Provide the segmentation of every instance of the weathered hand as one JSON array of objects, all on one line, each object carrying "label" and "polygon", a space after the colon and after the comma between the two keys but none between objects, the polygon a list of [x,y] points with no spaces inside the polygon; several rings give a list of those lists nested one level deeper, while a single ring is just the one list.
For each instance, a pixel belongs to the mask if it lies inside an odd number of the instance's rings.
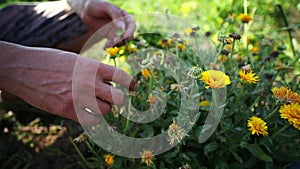
[{"label": "weathered hand", "polygon": [[[82,10],[80,13],[83,23],[85,23],[92,31],[96,31],[105,25],[113,21],[114,24],[108,29],[106,30],[102,30],[101,34],[106,34],[106,37],[108,40],[105,46],[106,47],[110,47],[114,45],[119,44],[125,39],[129,39],[132,37],[136,27],[136,25],[132,17],[125,11],[121,9],[106,1],[100,0],[87,0]],[[116,36],[116,32],[119,30],[124,30],[125,32],[122,38],[121,39],[117,37]]]},{"label": "weathered hand", "polygon": [[[1,65],[0,66],[0,89],[11,93],[19,97],[28,103],[36,107],[51,113],[77,121],[80,119],[83,124],[96,124],[99,120],[92,114],[86,112],[84,108],[86,107],[97,113],[106,114],[111,110],[111,104],[119,104],[123,102],[124,95],[122,91],[107,84],[108,82],[113,81],[118,83],[132,90],[135,88],[135,83],[132,77],[120,69],[104,64],[92,59],[82,57],[76,54],[47,48],[29,48],[0,41],[0,51],[5,51],[0,54]],[[80,64],[80,73],[73,77],[75,64]],[[80,107],[80,112],[75,112],[74,106]],[[76,87],[76,94],[73,96],[73,87]],[[97,101],[97,107],[90,103]],[[90,95],[89,91],[94,91],[95,95]],[[75,100],[78,105],[74,105]]]}]

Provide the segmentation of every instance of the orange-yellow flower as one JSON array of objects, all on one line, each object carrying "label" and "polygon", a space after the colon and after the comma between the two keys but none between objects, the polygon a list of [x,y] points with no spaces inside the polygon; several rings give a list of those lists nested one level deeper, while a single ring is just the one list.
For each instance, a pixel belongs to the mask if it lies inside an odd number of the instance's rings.
[{"label": "orange-yellow flower", "polygon": [[108,155],[105,155],[105,163],[110,166],[113,165],[114,161],[114,156],[110,154],[106,154]]},{"label": "orange-yellow flower", "polygon": [[111,57],[115,57],[118,53],[120,50],[120,48],[116,47],[111,47],[106,49],[107,53],[109,53]]},{"label": "orange-yellow flower", "polygon": [[259,52],[259,48],[257,47],[253,47],[251,50],[252,53],[258,53]]},{"label": "orange-yellow flower", "polygon": [[215,70],[209,70],[202,72],[200,80],[204,82],[207,86],[204,88],[220,88],[225,87],[225,86],[230,84],[230,78],[226,74],[221,71]]},{"label": "orange-yellow flower", "polygon": [[185,49],[186,48],[184,44],[180,43],[177,45],[177,47],[180,51]]},{"label": "orange-yellow flower", "polygon": [[140,153],[142,160],[141,158],[141,163],[145,163],[147,166],[151,166],[153,163],[154,158],[152,152],[152,151],[145,149],[147,150],[142,150],[144,151]]},{"label": "orange-yellow flower", "polygon": [[243,23],[247,23],[251,21],[252,19],[252,17],[246,14],[240,14],[238,17],[238,19],[242,21]]},{"label": "orange-yellow flower", "polygon": [[243,70],[239,70],[239,74],[242,81],[249,83],[257,83],[259,80],[259,76],[256,75],[252,70],[248,70],[242,69]]},{"label": "orange-yellow flower", "polygon": [[143,69],[141,72],[141,73],[146,79],[149,78],[150,78],[151,74],[149,70],[147,69]]},{"label": "orange-yellow flower", "polygon": [[252,116],[249,120],[248,118],[248,123],[247,127],[248,126],[250,131],[253,136],[255,134],[260,135],[267,136],[268,134],[267,130],[268,128],[265,121],[258,117],[254,116]]},{"label": "orange-yellow flower", "polygon": [[156,103],[157,99],[156,97],[152,96],[151,95],[148,99],[149,103],[154,104]]},{"label": "orange-yellow flower", "polygon": [[287,119],[289,123],[293,125],[296,129],[300,130],[300,105],[297,103],[293,103],[289,104],[281,106],[280,110],[279,110],[281,118],[286,119]]},{"label": "orange-yellow flower", "polygon": [[272,90],[274,97],[278,99],[279,101],[287,103],[299,103],[300,105],[300,97],[297,93],[293,92],[289,89],[285,87],[281,87],[279,88],[276,87],[272,88]]},{"label": "orange-yellow flower", "polygon": [[160,46],[164,48],[172,46],[173,42],[172,43],[172,39],[162,39],[164,40],[160,40],[158,43]]}]

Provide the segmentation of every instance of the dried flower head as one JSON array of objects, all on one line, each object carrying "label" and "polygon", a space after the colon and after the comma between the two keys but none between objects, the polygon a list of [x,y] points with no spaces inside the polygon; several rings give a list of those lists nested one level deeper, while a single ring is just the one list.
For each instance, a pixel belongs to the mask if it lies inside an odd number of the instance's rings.
[{"label": "dried flower head", "polygon": [[297,103],[293,103],[289,104],[281,106],[280,110],[279,110],[281,118],[286,119],[287,119],[289,123],[293,125],[296,129],[300,130],[300,105]]},{"label": "dried flower head", "polygon": [[252,116],[249,120],[248,118],[248,123],[247,127],[248,126],[250,131],[252,135],[257,134],[259,136],[260,134],[264,136],[267,136],[268,134],[267,129],[268,131],[268,128],[265,121],[258,117],[254,116]]},{"label": "dried flower head", "polygon": [[206,70],[208,71],[204,71],[201,75],[201,79],[200,80],[204,82],[207,86],[204,88],[211,88],[215,89],[216,88],[220,88],[225,87],[225,86],[230,84],[230,78],[226,74],[221,71],[215,70]]},{"label": "dried flower head", "polygon": [[153,163],[154,157],[152,151],[145,149],[146,150],[142,150],[144,151],[140,153],[142,160],[141,158],[141,163],[143,163],[147,165],[147,166],[151,166]]},{"label": "dried flower head", "polygon": [[174,117],[173,122],[169,127],[168,132],[169,140],[171,145],[175,145],[175,143],[179,143],[186,135],[187,137],[187,134],[185,130],[181,128],[177,123],[176,125],[176,121]]},{"label": "dried flower head", "polygon": [[236,40],[240,40],[241,38],[240,34],[236,33],[232,33],[228,35],[230,36],[228,37],[230,37]]},{"label": "dried flower head", "polygon": [[80,135],[73,139],[74,142],[81,142],[86,140],[88,136],[86,132],[82,132]]},{"label": "dried flower head", "polygon": [[284,103],[299,103],[300,105],[300,96],[296,93],[285,87],[278,87],[280,88],[275,87],[273,88],[272,89],[272,90],[274,97],[278,99],[280,101]]},{"label": "dried flower head", "polygon": [[187,87],[182,86],[184,85],[178,84],[171,84],[171,85],[170,89],[176,91],[181,91],[185,89]]}]

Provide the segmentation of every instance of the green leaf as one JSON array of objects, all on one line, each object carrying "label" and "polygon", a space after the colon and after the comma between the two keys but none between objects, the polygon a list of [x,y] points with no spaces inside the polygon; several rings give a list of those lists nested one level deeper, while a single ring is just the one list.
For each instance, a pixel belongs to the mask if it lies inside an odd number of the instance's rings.
[{"label": "green leaf", "polygon": [[260,147],[259,145],[255,144],[250,144],[247,146],[247,150],[251,152],[251,154],[258,158],[258,159],[269,162],[273,162],[272,158],[265,153]]},{"label": "green leaf", "polygon": [[208,153],[211,152],[215,151],[218,147],[218,144],[216,142],[212,142],[210,143],[204,147],[204,154],[207,156]]},{"label": "green leaf", "polygon": [[230,151],[235,159],[242,164],[243,164],[243,160],[242,159],[235,151],[231,150]]}]

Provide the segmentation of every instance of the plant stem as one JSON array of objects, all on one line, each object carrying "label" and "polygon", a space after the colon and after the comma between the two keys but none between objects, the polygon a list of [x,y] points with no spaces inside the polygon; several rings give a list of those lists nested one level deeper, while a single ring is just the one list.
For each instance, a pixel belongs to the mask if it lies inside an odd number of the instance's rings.
[{"label": "plant stem", "polygon": [[232,60],[232,58],[234,51],[235,43],[235,39],[233,39],[231,51],[229,57],[230,60]]},{"label": "plant stem", "polygon": [[276,106],[274,110],[264,118],[266,120],[270,119],[273,115],[274,116],[277,111],[279,107],[280,106]]},{"label": "plant stem", "polygon": [[115,58],[116,57],[112,58],[112,59],[114,63],[115,68],[117,65]]},{"label": "plant stem", "polygon": [[287,123],[286,125],[281,128],[281,129],[271,136],[271,137],[275,137],[287,129],[287,128],[291,125]]},{"label": "plant stem", "polygon": [[88,169],[89,167],[88,162],[87,161],[81,152],[78,147],[74,142],[72,138],[69,136],[69,139],[71,143],[80,157],[82,160],[84,164]]},{"label": "plant stem", "polygon": [[283,18],[285,26],[289,29],[287,29],[289,40],[290,45],[293,55],[293,57],[296,57],[295,50],[292,40],[292,34],[291,32],[292,30],[288,28],[289,26],[286,15],[281,5],[279,4],[275,5],[278,7]]}]

